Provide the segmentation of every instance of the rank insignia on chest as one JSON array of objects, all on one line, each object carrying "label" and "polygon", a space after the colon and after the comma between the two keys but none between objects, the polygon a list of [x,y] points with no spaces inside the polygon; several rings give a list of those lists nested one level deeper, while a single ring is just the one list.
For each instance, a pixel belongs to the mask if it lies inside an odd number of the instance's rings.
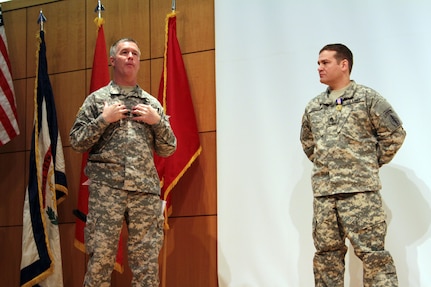
[{"label": "rank insignia on chest", "polygon": [[342,108],[343,100],[344,99],[340,97],[338,98],[337,98],[335,102],[336,102],[336,110],[340,111]]}]

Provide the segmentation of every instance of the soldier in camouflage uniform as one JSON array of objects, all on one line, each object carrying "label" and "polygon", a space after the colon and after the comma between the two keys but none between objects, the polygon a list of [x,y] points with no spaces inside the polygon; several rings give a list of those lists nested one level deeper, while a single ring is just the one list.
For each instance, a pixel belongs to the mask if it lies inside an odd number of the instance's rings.
[{"label": "soldier in camouflage uniform", "polygon": [[118,242],[124,218],[128,228],[128,261],[133,275],[132,286],[141,286],[152,287],[159,286],[158,265],[158,257],[163,241],[163,217],[159,178],[153,160],[153,151],[162,156],[170,156],[176,150],[176,138],[160,103],[137,85],[137,76],[140,64],[140,51],[134,39],[121,39],[111,46],[110,53],[110,61],[113,68],[113,79],[108,85],[94,92],[87,97],[79,111],[70,132],[70,141],[73,148],[80,152],[90,152],[85,172],[90,181],[87,222],[85,230],[85,242],[87,252],[90,256],[84,282],[85,287],[101,287],[110,286],[111,274],[115,264]]},{"label": "soldier in camouflage uniform", "polygon": [[318,69],[321,82],[328,85],[328,89],[310,101],[306,107],[303,116],[300,138],[304,152],[313,164],[312,176],[313,200],[313,239],[316,250],[313,262],[315,286],[344,287],[345,257],[347,250],[345,239],[349,239],[357,256],[363,263],[363,284],[367,287],[375,286],[388,287],[398,286],[396,271],[392,256],[385,250],[384,243],[387,229],[380,191],[379,168],[383,165],[389,163],[401,146],[406,136],[401,121],[389,103],[373,89],[357,84],[350,79],[353,60],[353,55],[347,47],[341,44],[331,44],[322,48],[319,54]]}]

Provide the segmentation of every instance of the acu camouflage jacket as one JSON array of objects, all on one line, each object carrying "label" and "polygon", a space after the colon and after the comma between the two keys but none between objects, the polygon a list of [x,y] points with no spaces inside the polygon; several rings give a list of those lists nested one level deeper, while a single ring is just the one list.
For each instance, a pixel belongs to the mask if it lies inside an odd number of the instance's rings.
[{"label": "acu camouflage jacket", "polygon": [[373,89],[357,84],[353,81],[349,87],[342,96],[341,104],[337,104],[329,99],[329,90],[322,93],[309,102],[303,115],[300,139],[304,152],[313,163],[312,178],[312,184],[314,196],[324,196],[336,194],[378,190],[382,188],[379,176],[379,168],[384,164],[390,162],[403,143],[406,133],[402,126],[402,122],[389,103]]},{"label": "acu camouflage jacket", "polygon": [[[164,113],[161,105],[158,100],[137,86],[128,94],[117,85],[112,82],[106,86],[94,92],[87,97],[78,113],[69,135],[72,148],[79,152],[90,151],[85,172],[90,180],[94,180],[113,187],[126,190],[160,194],[160,181],[153,160],[153,151],[162,156],[170,156],[176,149],[176,138],[171,128],[168,118]],[[109,104],[118,103],[124,103],[130,111],[138,103],[149,104],[160,112],[161,120],[158,124],[150,125],[132,120],[132,116],[110,124],[103,119],[102,114],[105,101]]]}]

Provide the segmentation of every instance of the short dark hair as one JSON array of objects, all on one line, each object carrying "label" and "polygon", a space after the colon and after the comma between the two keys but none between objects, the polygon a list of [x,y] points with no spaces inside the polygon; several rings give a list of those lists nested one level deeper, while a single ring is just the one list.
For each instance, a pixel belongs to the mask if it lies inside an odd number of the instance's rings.
[{"label": "short dark hair", "polygon": [[319,54],[323,51],[327,50],[330,51],[334,51],[336,52],[335,57],[337,60],[339,62],[345,59],[348,61],[349,65],[349,72],[351,73],[353,65],[353,55],[351,51],[348,47],[343,44],[335,43],[337,44],[330,44],[326,45],[320,50]]}]

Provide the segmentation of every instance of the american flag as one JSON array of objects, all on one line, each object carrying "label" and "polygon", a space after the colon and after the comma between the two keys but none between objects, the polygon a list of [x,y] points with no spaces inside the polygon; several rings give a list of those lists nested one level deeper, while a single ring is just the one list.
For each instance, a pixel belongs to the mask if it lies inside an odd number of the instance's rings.
[{"label": "american flag", "polygon": [[2,146],[10,141],[20,133],[17,120],[17,116],[15,94],[12,80],[10,60],[8,54],[7,42],[2,13],[0,5],[0,146]]}]

